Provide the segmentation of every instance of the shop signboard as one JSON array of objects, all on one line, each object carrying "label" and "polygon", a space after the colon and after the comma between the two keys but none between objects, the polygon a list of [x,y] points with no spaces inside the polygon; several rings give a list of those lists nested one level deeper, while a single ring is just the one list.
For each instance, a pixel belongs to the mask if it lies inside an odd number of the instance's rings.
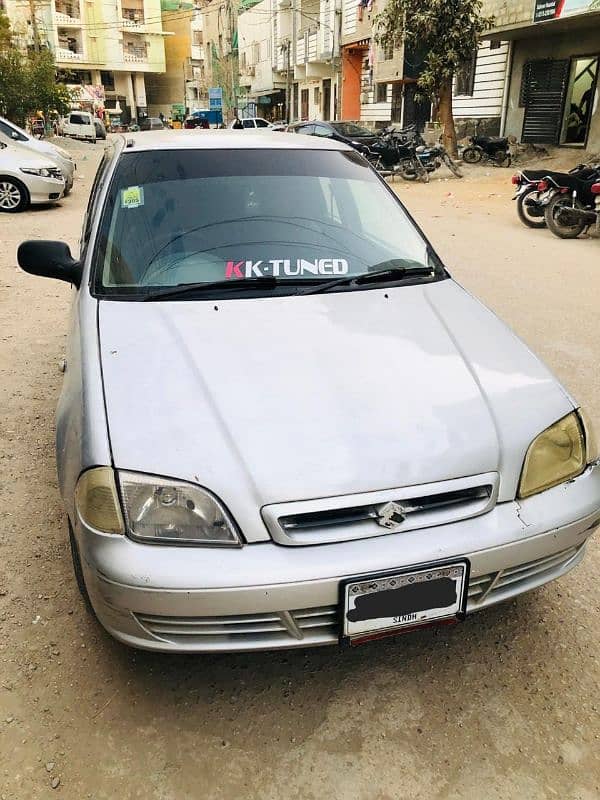
[{"label": "shop signboard", "polygon": [[221,87],[214,87],[209,89],[208,93],[209,95],[209,108],[216,111],[222,109],[223,103],[223,91]]},{"label": "shop signboard", "polygon": [[599,0],[535,0],[534,21],[539,22],[554,19],[564,18],[569,16],[581,14],[593,11],[600,11],[600,4]]}]

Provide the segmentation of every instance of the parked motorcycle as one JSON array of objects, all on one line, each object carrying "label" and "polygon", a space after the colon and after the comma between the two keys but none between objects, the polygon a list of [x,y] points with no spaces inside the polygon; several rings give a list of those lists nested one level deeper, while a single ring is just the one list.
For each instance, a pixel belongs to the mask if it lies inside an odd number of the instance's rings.
[{"label": "parked motorcycle", "polygon": [[[512,176],[511,182],[517,188],[513,200],[517,200],[517,213],[522,223],[528,227],[538,229],[546,227],[545,214],[546,208],[556,192],[556,187],[564,177],[568,180],[571,175],[584,179],[590,179],[600,175],[600,167],[581,164],[566,173],[562,172],[538,170],[523,170]],[[550,178],[552,182],[546,182],[546,178]]]},{"label": "parked motorcycle", "polygon": [[[445,164],[450,171],[458,178],[462,178],[463,174],[458,164],[454,162],[446,150],[442,145],[427,146],[422,139],[416,148],[416,153],[419,160],[428,172],[426,173],[431,173]],[[413,178],[407,177],[409,180]]]},{"label": "parked motorcycle", "polygon": [[418,177],[426,181],[428,180],[428,172],[421,162],[416,152],[417,148],[412,138],[404,136],[404,132],[397,133],[390,129],[385,129],[374,144],[362,146],[362,152],[374,167],[384,176],[399,174],[407,180],[414,180]]},{"label": "parked motorcycle", "polygon": [[[567,180],[562,180],[560,185],[555,181],[555,193],[545,210],[545,219],[548,227],[557,237],[565,239],[574,239],[594,225],[596,232],[600,234],[599,216],[600,212],[600,190],[599,175],[587,180],[572,176]],[[551,183],[552,179],[546,178],[547,183]]]},{"label": "parked motorcycle", "polygon": [[484,160],[492,162],[494,165],[502,167],[509,167],[512,161],[511,144],[509,137],[485,136],[479,135],[480,121],[475,125],[475,135],[469,138],[470,145],[463,149],[461,156],[465,163],[474,164],[478,163]]}]

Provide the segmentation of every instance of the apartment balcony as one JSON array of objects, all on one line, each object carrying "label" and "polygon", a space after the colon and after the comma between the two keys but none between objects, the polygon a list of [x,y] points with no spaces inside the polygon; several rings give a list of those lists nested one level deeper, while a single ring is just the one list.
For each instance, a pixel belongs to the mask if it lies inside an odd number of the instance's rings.
[{"label": "apartment balcony", "polygon": [[141,29],[145,26],[145,19],[143,11],[139,8],[123,7],[121,12],[122,16],[121,22],[123,28],[130,30]]},{"label": "apartment balcony", "polygon": [[146,46],[139,46],[129,47],[125,46],[123,50],[123,60],[128,63],[147,63],[148,59],[148,52]]},{"label": "apartment balcony", "polygon": [[67,61],[72,62],[81,61],[85,61],[83,52],[75,52],[69,49],[61,47],[56,48],[56,61],[59,62]]},{"label": "apartment balcony", "polygon": [[201,45],[191,45],[191,57],[193,60],[202,61],[205,59],[204,47]]},{"label": "apartment balcony", "polygon": [[68,15],[57,11],[54,16],[55,21],[57,25],[66,26],[72,26],[81,27],[82,21],[80,17],[72,17]]},{"label": "apartment balcony", "polygon": [[82,24],[81,13],[79,4],[74,2],[66,2],[56,2],[55,9],[54,20],[57,26],[81,26]]}]

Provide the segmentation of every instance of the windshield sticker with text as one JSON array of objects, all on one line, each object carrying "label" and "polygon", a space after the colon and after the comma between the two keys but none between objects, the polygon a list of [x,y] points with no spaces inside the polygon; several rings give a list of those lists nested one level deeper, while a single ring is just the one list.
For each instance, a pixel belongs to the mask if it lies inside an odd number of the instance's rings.
[{"label": "windshield sticker with text", "polygon": [[349,271],[349,266],[346,259],[321,258],[312,260],[298,259],[294,260],[284,259],[227,261],[225,267],[225,279],[238,279],[256,277],[289,277],[325,275],[329,276],[346,275]]},{"label": "windshield sticker with text", "polygon": [[136,208],[144,205],[144,192],[143,187],[137,186],[131,186],[121,190],[121,208]]}]

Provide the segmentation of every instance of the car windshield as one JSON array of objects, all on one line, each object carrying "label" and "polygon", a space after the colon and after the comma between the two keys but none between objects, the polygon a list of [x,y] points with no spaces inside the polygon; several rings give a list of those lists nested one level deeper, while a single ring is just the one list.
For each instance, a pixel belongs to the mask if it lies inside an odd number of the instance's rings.
[{"label": "car windshield", "polygon": [[[411,267],[432,267],[432,280],[444,275],[441,265],[435,266],[427,244],[397,200],[356,152],[264,149],[150,150],[123,154],[118,163],[106,199],[96,244],[93,283],[97,294],[129,296],[136,300],[160,288],[224,281],[244,283],[243,278],[277,278],[278,290],[344,276],[360,275],[391,260],[402,260]],[[264,287],[253,287],[253,292],[273,293],[265,281]]]},{"label": "car windshield", "polygon": [[331,125],[338,133],[344,136],[374,136],[373,131],[366,128],[350,122],[332,122]]}]

